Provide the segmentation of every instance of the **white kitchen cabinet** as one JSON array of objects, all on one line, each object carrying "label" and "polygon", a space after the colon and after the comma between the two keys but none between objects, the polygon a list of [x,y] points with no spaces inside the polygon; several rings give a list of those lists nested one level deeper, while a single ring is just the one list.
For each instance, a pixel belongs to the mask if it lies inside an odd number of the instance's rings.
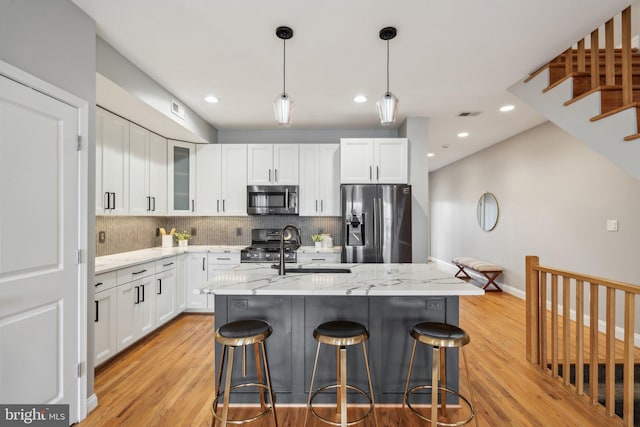
[{"label": "white kitchen cabinet", "polygon": [[196,185],[196,150],[194,144],[170,140],[168,142],[168,207],[169,215],[190,215],[195,213],[196,207],[195,193]]},{"label": "white kitchen cabinet", "polygon": [[247,165],[248,170],[247,179],[247,185],[298,185],[299,180],[298,173],[298,144],[248,144]]},{"label": "white kitchen cabinet", "polygon": [[202,288],[207,282],[207,253],[187,253],[187,311],[202,312],[208,312],[213,311],[213,309],[209,310],[207,303],[207,295],[203,294],[195,294],[194,290]]},{"label": "white kitchen cabinet", "polygon": [[299,150],[300,179],[299,198],[300,208],[299,215],[304,216],[340,216],[340,144],[301,144]]},{"label": "white kitchen cabinet", "polygon": [[177,262],[177,257],[171,257],[160,260],[156,262],[155,291],[155,327],[159,327],[177,315],[176,308]]},{"label": "white kitchen cabinet", "polygon": [[186,294],[187,290],[186,286],[187,282],[187,254],[181,254],[176,257],[176,315],[182,313],[186,308]]},{"label": "white kitchen cabinet", "polygon": [[129,121],[97,107],[96,112],[96,215],[125,215],[129,213]]},{"label": "white kitchen cabinet", "polygon": [[155,289],[155,275],[151,275],[116,287],[117,293],[117,351],[121,351],[151,331],[155,328],[155,298],[153,293]]},{"label": "white kitchen cabinet", "polygon": [[149,145],[149,188],[148,192],[151,204],[151,214],[159,216],[167,215],[168,209],[167,197],[168,193],[167,164],[167,140],[159,135],[150,132]]},{"label": "white kitchen cabinet", "polygon": [[408,140],[404,138],[384,138],[378,139],[356,138],[343,138],[340,143],[340,182],[344,184],[372,183],[387,184],[408,184]]},{"label": "white kitchen cabinet", "polygon": [[247,155],[247,144],[207,144],[196,146],[196,214],[214,216],[220,215],[233,216],[241,216],[246,215]]},{"label": "white kitchen cabinet", "polygon": [[143,128],[131,122],[130,127],[129,164],[130,168],[129,175],[130,179],[129,184],[129,211],[130,215],[148,215],[151,211],[151,200],[149,196],[149,144],[150,132]]},{"label": "white kitchen cabinet", "polygon": [[117,318],[116,273],[114,272],[95,275],[94,287],[95,291],[94,300],[95,304],[94,321],[94,366],[97,366],[114,356],[117,351],[116,316]]},{"label": "white kitchen cabinet", "polygon": [[[226,251],[214,252],[209,252],[207,257],[208,261],[207,276],[209,282],[214,281],[217,273],[228,270],[240,265],[241,261],[239,252],[233,253],[227,250]],[[207,296],[207,304],[210,311],[215,311],[215,297],[212,293]]]},{"label": "white kitchen cabinet", "polygon": [[341,252],[333,253],[318,253],[310,252],[306,253],[298,252],[297,255],[297,264],[322,263],[341,263]]}]

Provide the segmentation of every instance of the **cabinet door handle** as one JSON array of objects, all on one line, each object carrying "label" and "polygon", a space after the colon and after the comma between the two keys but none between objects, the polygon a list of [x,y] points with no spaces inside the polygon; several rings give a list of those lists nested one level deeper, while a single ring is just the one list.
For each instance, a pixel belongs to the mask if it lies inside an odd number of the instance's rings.
[{"label": "cabinet door handle", "polygon": [[103,285],[103,282],[99,282],[95,284],[94,287],[97,287]]},{"label": "cabinet door handle", "polygon": [[147,269],[145,269],[137,272],[133,272],[132,275],[136,275],[141,274],[147,271]]},{"label": "cabinet door handle", "polygon": [[220,201],[218,198],[217,203],[217,212],[220,212]]},{"label": "cabinet door handle", "polygon": [[379,181],[379,166],[376,166],[376,180]]},{"label": "cabinet door handle", "polygon": [[93,321],[98,322],[99,320],[99,301],[95,301],[95,320]]},{"label": "cabinet door handle", "polygon": [[269,169],[268,172],[269,179],[268,179],[270,183],[271,181],[271,169]]},{"label": "cabinet door handle", "polygon": [[194,212],[195,212],[195,201],[193,198],[191,202],[192,206],[191,211]]},{"label": "cabinet door handle", "polygon": [[318,209],[318,200],[315,200],[315,210],[317,213]]},{"label": "cabinet door handle", "polygon": [[140,285],[142,296],[141,300],[140,301],[140,302],[144,302],[145,300],[145,285]]},{"label": "cabinet door handle", "polygon": [[156,197],[154,197],[156,196],[152,197],[153,203],[153,207],[152,211],[155,212],[156,210]]},{"label": "cabinet door handle", "polygon": [[370,182],[372,179],[372,166],[369,167],[370,175]]},{"label": "cabinet door handle", "polygon": [[147,212],[151,211],[151,197],[147,196],[146,198],[147,200]]},{"label": "cabinet door handle", "polygon": [[276,169],[274,171],[275,181],[277,184],[278,180],[278,169]]},{"label": "cabinet door handle", "polygon": [[106,201],[104,209],[110,209],[110,193],[105,191]]},{"label": "cabinet door handle", "polygon": [[223,212],[226,212],[226,205],[225,201],[227,200],[223,199],[222,202]]},{"label": "cabinet door handle", "polygon": [[135,300],[134,304],[139,304],[140,302],[140,288],[139,286],[135,286],[136,294],[136,302]]},{"label": "cabinet door handle", "polygon": [[167,267],[174,264],[173,262],[169,262],[171,263],[163,264],[163,267]]},{"label": "cabinet door handle", "polygon": [[203,257],[202,262],[202,270],[205,271],[205,264],[206,258]]},{"label": "cabinet door handle", "polygon": [[158,280],[159,288],[159,292],[158,290],[157,295],[161,295],[162,293],[162,280],[160,277]]},{"label": "cabinet door handle", "polygon": [[321,199],[320,203],[320,207],[321,207],[320,211],[323,212],[323,200]]},{"label": "cabinet door handle", "polygon": [[111,208],[113,210],[117,209],[116,208],[116,194],[117,193],[113,192],[111,194],[112,196],[112,200],[113,202]]},{"label": "cabinet door handle", "polygon": [[326,258],[313,258],[310,260],[315,261],[326,261]]},{"label": "cabinet door handle", "polygon": [[227,257],[226,258],[220,257],[215,258],[218,260],[225,261],[229,261],[232,259]]}]

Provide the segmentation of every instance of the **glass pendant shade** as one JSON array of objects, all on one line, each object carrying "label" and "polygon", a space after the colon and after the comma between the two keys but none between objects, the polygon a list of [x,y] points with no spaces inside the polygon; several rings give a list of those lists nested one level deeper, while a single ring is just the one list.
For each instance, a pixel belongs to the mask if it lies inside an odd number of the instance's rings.
[{"label": "glass pendant shade", "polygon": [[286,93],[282,93],[273,103],[276,119],[279,126],[287,127],[291,125],[292,113],[294,103]]},{"label": "glass pendant shade", "polygon": [[395,124],[399,101],[397,97],[390,92],[386,92],[378,101],[376,104],[381,124],[384,126]]}]

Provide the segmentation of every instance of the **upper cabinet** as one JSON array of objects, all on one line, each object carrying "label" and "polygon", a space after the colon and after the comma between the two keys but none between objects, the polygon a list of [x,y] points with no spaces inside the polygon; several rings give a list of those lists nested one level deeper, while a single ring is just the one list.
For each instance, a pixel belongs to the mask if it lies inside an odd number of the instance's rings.
[{"label": "upper cabinet", "polygon": [[399,184],[408,184],[408,140],[404,138],[388,138],[376,139],[354,138],[345,138],[341,140],[340,167],[340,182],[354,184],[362,183]]},{"label": "upper cabinet", "polygon": [[247,168],[247,144],[203,144],[197,146],[196,151],[197,174],[196,185],[196,215],[226,215],[241,216],[247,214],[246,203]]},{"label": "upper cabinet", "polygon": [[247,185],[298,185],[298,144],[248,144],[247,167]]},{"label": "upper cabinet", "polygon": [[169,140],[168,145],[168,211],[169,215],[190,215],[195,213],[196,207],[195,193],[196,167],[196,150],[194,144],[177,141]]},{"label": "upper cabinet", "polygon": [[130,123],[130,149],[129,164],[130,168],[129,203],[129,214],[134,215],[167,215],[167,140],[135,124]]},{"label": "upper cabinet", "polygon": [[129,121],[97,107],[96,112],[96,214],[112,214],[121,215],[129,213]]},{"label": "upper cabinet", "polygon": [[299,203],[301,216],[340,216],[340,144],[301,144],[299,156],[300,174]]}]

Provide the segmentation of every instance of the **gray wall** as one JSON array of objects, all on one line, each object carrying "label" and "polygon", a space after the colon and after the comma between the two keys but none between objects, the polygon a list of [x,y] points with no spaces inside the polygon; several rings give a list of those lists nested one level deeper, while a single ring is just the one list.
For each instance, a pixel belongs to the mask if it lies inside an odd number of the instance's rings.
[{"label": "gray wall", "polygon": [[429,256],[429,224],[428,220],[429,202],[428,173],[428,160],[427,156],[428,148],[428,118],[414,117],[405,119],[399,130],[399,136],[409,138],[409,181],[412,186],[412,262],[417,263],[426,263]]},{"label": "gray wall", "polygon": [[[640,271],[637,267],[638,245],[640,238],[640,182],[553,124],[545,123],[430,174],[431,242],[431,257],[448,262],[455,256],[470,256],[499,264],[506,269],[499,280],[521,291],[525,289],[525,255],[539,255],[541,264],[640,285]],[[500,211],[496,228],[490,232],[481,231],[476,220],[476,203],[484,191],[496,194]],[[607,219],[618,219],[619,232],[607,232],[606,224]],[[621,325],[620,311],[623,305],[619,301],[617,325]],[[601,306],[600,319],[604,315]]]},{"label": "gray wall", "polygon": [[205,140],[213,143],[217,142],[217,130],[211,125],[190,109],[181,101],[152,79],[100,37],[96,37],[97,53],[97,70],[100,74],[163,114],[171,120],[176,120],[170,110],[172,98],[178,100],[185,108],[185,119],[178,123]]},{"label": "gray wall", "polygon": [[[88,189],[95,189],[95,108],[95,77],[96,67],[95,22],[68,0],[0,0],[0,60],[4,61],[87,101],[89,105]],[[95,216],[94,191],[89,190],[88,198],[88,260],[94,260],[95,254],[94,228]],[[93,393],[93,346],[89,346],[88,351],[88,397]],[[89,285],[87,309],[93,310],[93,287]],[[93,343],[93,323],[89,321],[88,342]],[[88,277],[92,278],[94,274],[94,265],[92,261],[88,264]]]}]

